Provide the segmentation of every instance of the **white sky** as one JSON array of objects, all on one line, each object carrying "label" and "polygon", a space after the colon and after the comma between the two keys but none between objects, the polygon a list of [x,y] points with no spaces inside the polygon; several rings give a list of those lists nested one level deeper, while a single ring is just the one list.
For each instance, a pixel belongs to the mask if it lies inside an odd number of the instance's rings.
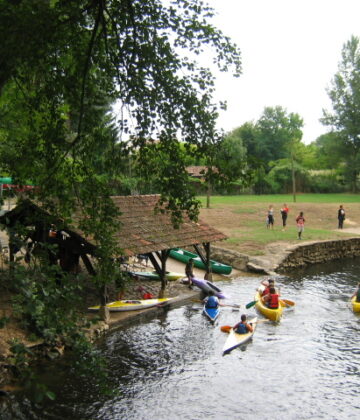
[{"label": "white sky", "polygon": [[350,39],[351,35],[360,36],[360,0],[206,0],[218,13],[212,22],[235,42],[241,50],[242,56],[243,73],[239,79],[232,78],[229,74],[220,74],[217,83],[219,99],[227,101],[228,109],[220,115],[218,127],[230,131],[248,121],[257,121],[266,106],[282,106],[289,112],[296,112],[304,119],[303,140],[307,144],[329,130],[319,122],[323,108],[332,109],[326,90],[338,69],[343,45]]}]

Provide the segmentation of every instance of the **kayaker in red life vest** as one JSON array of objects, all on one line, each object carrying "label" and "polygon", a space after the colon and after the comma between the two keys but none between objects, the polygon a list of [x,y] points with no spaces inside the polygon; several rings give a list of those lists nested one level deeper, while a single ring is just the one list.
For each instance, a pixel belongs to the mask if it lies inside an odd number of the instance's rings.
[{"label": "kayaker in red life vest", "polygon": [[266,287],[265,288],[261,294],[261,296],[265,296],[265,295],[269,294],[270,290],[271,287],[275,288],[275,283],[274,279],[270,279],[268,280],[264,280],[261,284]]},{"label": "kayaker in red life vest", "polygon": [[233,326],[233,329],[235,333],[241,334],[245,334],[248,332],[252,332],[253,330],[251,323],[249,325],[246,321],[247,318],[245,314],[242,314],[241,317],[241,322],[240,322]]},{"label": "kayaker in red life vest", "polygon": [[271,287],[268,294],[262,297],[262,299],[264,303],[268,308],[273,309],[277,309],[279,306],[279,294],[277,294],[275,288],[273,287]]}]

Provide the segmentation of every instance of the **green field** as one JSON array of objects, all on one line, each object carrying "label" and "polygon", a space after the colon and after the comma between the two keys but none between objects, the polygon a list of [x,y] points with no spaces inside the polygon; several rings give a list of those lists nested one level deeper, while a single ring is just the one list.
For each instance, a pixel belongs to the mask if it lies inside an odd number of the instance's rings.
[{"label": "green field", "polygon": [[[259,255],[265,253],[268,244],[279,243],[279,246],[298,242],[297,228],[295,218],[303,210],[306,221],[302,241],[335,240],[358,236],[360,231],[360,195],[356,194],[298,194],[294,203],[292,195],[249,195],[227,196],[213,196],[210,200],[210,208],[206,209],[206,197],[199,197],[202,204],[200,218],[215,228],[226,234],[228,238],[221,246],[251,255]],[[274,214],[275,220],[274,229],[267,229],[266,224],[267,211],[270,204],[274,205]],[[346,216],[343,230],[338,229],[337,213],[340,204],[344,205]],[[286,229],[284,231],[280,212],[283,203],[287,203],[290,210],[288,217]]]}]

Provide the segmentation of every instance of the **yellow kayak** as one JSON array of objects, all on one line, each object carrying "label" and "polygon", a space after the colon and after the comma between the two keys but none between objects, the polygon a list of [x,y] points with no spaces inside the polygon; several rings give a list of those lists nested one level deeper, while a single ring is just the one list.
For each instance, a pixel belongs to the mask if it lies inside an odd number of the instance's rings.
[{"label": "yellow kayak", "polygon": [[[113,312],[122,311],[126,311],[139,310],[148,308],[164,304],[172,300],[174,298],[161,298],[159,299],[133,300],[121,300],[109,303],[105,306],[110,309],[108,310]],[[88,310],[93,311],[97,311],[101,308],[98,304],[97,306],[93,306],[88,308]]]},{"label": "yellow kayak", "polygon": [[[131,275],[150,280],[160,280],[160,277],[156,271],[148,272],[143,271],[145,272],[138,271],[140,272],[130,272]],[[184,273],[170,272],[166,272],[166,279],[170,281],[174,281],[184,277]]]},{"label": "yellow kayak", "polygon": [[258,291],[255,295],[254,300],[256,301],[255,308],[262,314],[267,318],[271,320],[271,321],[279,322],[283,313],[283,307],[279,302],[279,307],[276,309],[271,309],[265,306],[261,299],[261,295]]},{"label": "yellow kayak", "polygon": [[257,317],[254,318],[248,321],[253,326],[253,330],[252,332],[248,332],[244,334],[239,334],[234,332],[233,328],[230,328],[229,333],[229,335],[224,345],[223,350],[223,355],[230,353],[232,350],[248,342],[252,337],[255,331],[257,323]]},{"label": "yellow kayak", "polygon": [[357,313],[360,312],[360,302],[356,302],[356,296],[355,296],[351,298],[351,301],[353,312]]}]

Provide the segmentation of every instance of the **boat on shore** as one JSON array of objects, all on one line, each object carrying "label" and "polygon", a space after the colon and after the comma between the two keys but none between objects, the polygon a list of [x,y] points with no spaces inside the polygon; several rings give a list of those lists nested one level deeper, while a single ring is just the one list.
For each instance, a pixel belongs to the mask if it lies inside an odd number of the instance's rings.
[{"label": "boat on shore", "polygon": [[[107,304],[106,306],[109,310],[111,312],[131,311],[145,309],[150,308],[156,306],[160,306],[166,304],[174,298],[160,298],[158,299],[132,300],[121,300],[112,302]],[[89,311],[97,311],[100,309],[100,305],[96,305],[98,306],[93,306],[88,308]]]},{"label": "boat on shore", "polygon": [[252,319],[248,321],[248,322],[252,324],[253,330],[252,332],[248,332],[244,334],[239,334],[235,332],[234,332],[233,328],[230,328],[229,333],[229,335],[223,347],[223,355],[230,353],[231,351],[240,346],[245,344],[251,339],[254,334],[256,328],[257,322],[257,317],[256,317]]},{"label": "boat on shore", "polygon": [[[142,279],[155,280],[160,280],[160,278],[159,274],[155,271],[140,271],[136,272],[129,272],[130,275],[138,277]],[[170,272],[166,272],[166,279],[169,281],[175,281],[179,279],[184,277],[184,274],[182,273]]]},{"label": "boat on shore", "polygon": [[[209,281],[204,279],[201,279],[194,277],[192,279],[193,286],[194,285],[200,289],[207,294],[211,292],[220,299],[225,299],[227,296],[223,293],[221,289],[216,286],[216,285]],[[187,281],[187,280],[188,279],[184,280]]]},{"label": "boat on shore", "polygon": [[[186,250],[179,248],[172,248],[170,252],[169,256],[173,258],[186,264],[190,259],[194,259],[194,266],[201,269],[206,270],[206,268],[200,257],[196,254]],[[212,273],[221,274],[227,275],[231,273],[232,267],[228,265],[217,262],[213,260],[210,260]]]},{"label": "boat on shore", "polygon": [[283,312],[283,307],[280,301],[279,303],[279,307],[276,309],[272,309],[267,307],[263,302],[261,298],[261,295],[259,291],[257,291],[254,298],[255,304],[255,308],[263,315],[270,320],[275,322],[279,322],[282,316]]},{"label": "boat on shore", "polygon": [[356,313],[360,313],[360,302],[356,302],[356,296],[353,296],[351,299],[351,303],[353,312]]}]

